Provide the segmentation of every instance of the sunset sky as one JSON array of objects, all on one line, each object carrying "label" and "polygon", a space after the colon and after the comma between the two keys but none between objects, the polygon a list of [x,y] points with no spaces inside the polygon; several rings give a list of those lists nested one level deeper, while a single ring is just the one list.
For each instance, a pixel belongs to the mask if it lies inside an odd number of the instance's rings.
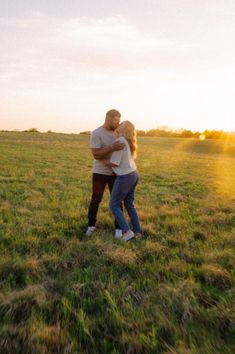
[{"label": "sunset sky", "polygon": [[148,129],[163,126],[196,130],[213,129],[235,130],[235,4],[235,0],[94,0],[0,0],[0,130],[28,129],[34,127],[41,131],[76,132],[91,130],[102,124],[106,110],[113,108],[120,110],[123,119],[128,119],[134,122],[138,129]]}]

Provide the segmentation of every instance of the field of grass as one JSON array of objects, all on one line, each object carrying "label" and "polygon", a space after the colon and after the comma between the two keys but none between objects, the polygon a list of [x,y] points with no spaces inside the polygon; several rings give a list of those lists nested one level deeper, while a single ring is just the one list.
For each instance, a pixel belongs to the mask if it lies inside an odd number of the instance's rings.
[{"label": "field of grass", "polygon": [[92,160],[88,145],[88,136],[77,135],[5,132],[0,133],[0,353],[8,354],[47,353],[90,353],[109,354],[126,353],[130,354],[155,353],[208,354],[219,353],[231,354],[235,352],[235,273],[235,145],[225,141],[199,141],[188,139],[140,138],[137,163],[141,179],[136,194],[136,203],[143,229],[143,238],[126,243],[113,239],[113,221],[108,208],[108,194],[107,191],[98,214],[97,232],[90,238],[84,237],[87,209],[90,197]]}]

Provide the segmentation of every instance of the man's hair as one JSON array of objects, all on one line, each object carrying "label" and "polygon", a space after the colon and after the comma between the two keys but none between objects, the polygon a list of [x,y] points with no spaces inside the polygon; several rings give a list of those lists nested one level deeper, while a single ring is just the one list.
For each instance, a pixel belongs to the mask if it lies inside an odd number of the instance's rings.
[{"label": "man's hair", "polygon": [[111,110],[109,110],[106,114],[106,118],[114,118],[116,116],[122,117],[121,116],[120,112],[114,109]]}]

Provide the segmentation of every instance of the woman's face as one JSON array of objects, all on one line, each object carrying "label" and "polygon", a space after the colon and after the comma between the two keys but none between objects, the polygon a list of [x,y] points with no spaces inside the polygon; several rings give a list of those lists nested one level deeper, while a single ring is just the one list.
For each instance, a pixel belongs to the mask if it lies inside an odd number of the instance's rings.
[{"label": "woman's face", "polygon": [[115,129],[114,133],[117,138],[121,136],[122,136],[123,128],[124,128],[123,124],[121,124]]}]

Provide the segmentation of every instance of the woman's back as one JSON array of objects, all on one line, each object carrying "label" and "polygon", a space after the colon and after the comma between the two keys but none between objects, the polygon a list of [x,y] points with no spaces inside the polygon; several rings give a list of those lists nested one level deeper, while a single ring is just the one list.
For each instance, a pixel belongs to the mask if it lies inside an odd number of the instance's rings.
[{"label": "woman's back", "polygon": [[112,154],[111,159],[110,161],[114,164],[118,166],[116,167],[112,167],[115,174],[119,175],[123,175],[128,174],[134,171],[136,171],[136,165],[133,157],[131,153],[130,145],[125,137],[120,137],[115,141],[118,141],[125,144],[125,146],[123,150],[116,151]]}]

